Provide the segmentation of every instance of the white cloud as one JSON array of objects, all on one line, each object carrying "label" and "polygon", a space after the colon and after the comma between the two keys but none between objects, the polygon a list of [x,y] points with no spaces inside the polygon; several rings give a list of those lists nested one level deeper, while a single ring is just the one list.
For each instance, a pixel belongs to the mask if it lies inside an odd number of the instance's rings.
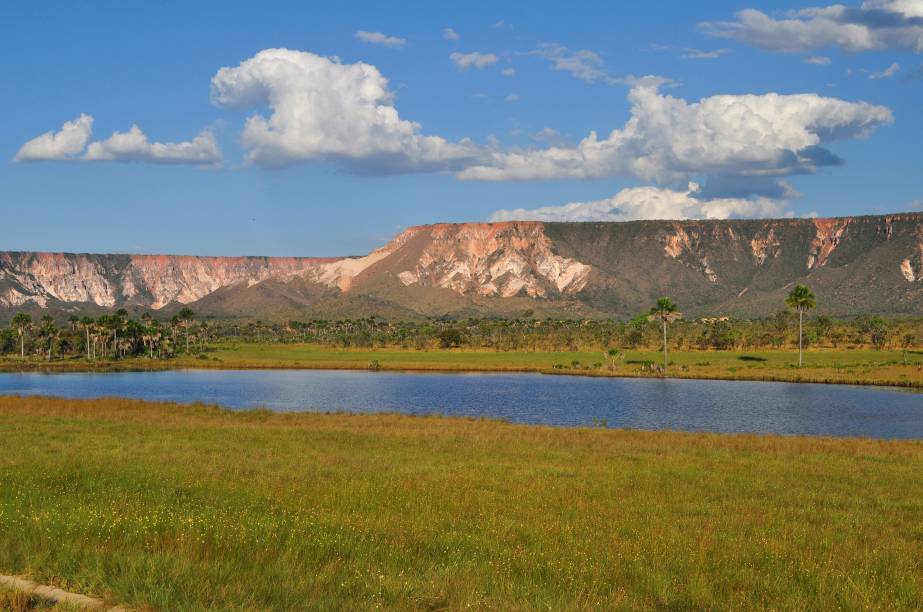
[{"label": "white cloud", "polygon": [[520,96],[521,95],[513,93],[515,94],[509,94],[503,99],[507,102],[515,102],[520,100]]},{"label": "white cloud", "polygon": [[442,33],[442,37],[446,40],[456,41],[460,39],[460,35],[452,28],[445,28]]},{"label": "white cloud", "polygon": [[358,40],[369,43],[388,47],[397,48],[404,46],[407,42],[406,39],[394,36],[389,36],[379,32],[361,31],[355,31],[354,35]]},{"label": "white cloud", "polygon": [[16,156],[17,161],[81,160],[88,161],[112,161],[131,162],[136,161],[163,164],[180,164],[209,165],[222,161],[222,154],[211,132],[206,129],[191,141],[175,143],[150,143],[139,127],[135,125],[126,133],[115,132],[108,140],[90,142],[94,117],[83,114],[78,119],[64,124],[58,133],[48,132],[24,144]]},{"label": "white cloud", "polygon": [[217,105],[234,109],[247,109],[268,106],[271,112],[269,118],[256,112],[247,121],[241,138],[249,160],[263,166],[285,166],[302,161],[324,159],[336,162],[343,170],[363,174],[374,174],[431,171],[459,168],[469,164],[480,151],[468,140],[452,143],[440,137],[420,135],[420,124],[400,118],[386,80],[374,66],[360,62],[348,64],[307,52],[284,49],[267,49],[244,61],[239,66],[221,68],[212,79],[212,100]]},{"label": "white cloud", "polygon": [[808,56],[802,59],[805,63],[813,65],[830,65],[832,62],[831,58],[824,56]]},{"label": "white cloud", "polygon": [[209,165],[222,161],[222,155],[212,133],[206,129],[191,141],[172,143],[149,142],[146,136],[137,125],[133,125],[128,132],[115,132],[106,140],[89,143],[85,159],[89,161],[145,162],[161,164],[180,164]]},{"label": "white cloud", "polygon": [[802,52],[820,48],[838,48],[848,52],[858,52],[888,48],[905,49],[916,52],[923,52],[923,3],[919,0],[867,0],[858,7],[849,7],[838,4],[822,7],[807,8],[786,13],[783,19],[775,19],[756,9],[747,9],[737,12],[735,21],[707,22],[699,26],[710,35],[731,39],[766,50],[780,52]]},{"label": "white cloud", "polygon": [[892,63],[889,67],[883,70],[878,72],[874,72],[869,74],[869,78],[875,80],[890,78],[896,75],[900,68],[899,63]]},{"label": "white cloud", "polygon": [[516,72],[514,68],[510,67],[509,67],[502,70],[501,73],[502,76],[512,77],[516,75]]},{"label": "white cloud", "polygon": [[671,45],[653,44],[652,49],[660,51],[680,51],[680,59],[691,59],[695,60],[708,59],[716,59],[727,53],[727,49],[702,50],[696,48]]},{"label": "white cloud", "polygon": [[683,59],[715,59],[727,53],[727,49],[701,50],[693,48],[685,48],[680,56]]},{"label": "white cloud", "polygon": [[711,219],[777,217],[790,214],[785,208],[784,202],[765,198],[742,199],[738,198],[726,198],[704,199],[699,194],[699,185],[690,182],[686,191],[677,191],[648,186],[623,189],[612,197],[601,200],[582,202],[573,202],[558,206],[550,206],[533,209],[497,210],[490,217],[491,221],[527,220],[583,222],[588,221],[625,221],[647,219]]},{"label": "white cloud", "polygon": [[77,119],[64,123],[58,132],[47,132],[23,144],[15,156],[15,161],[51,161],[72,159],[83,151],[92,134],[93,117],[82,113]]},{"label": "white cloud", "polygon": [[888,108],[861,102],[855,103],[813,94],[717,95],[692,103],[659,93],[656,80],[641,81],[630,91],[631,117],[625,125],[601,140],[594,131],[575,146],[562,146],[506,152],[494,151],[487,154],[486,162],[465,169],[457,174],[462,179],[485,180],[528,180],[554,178],[592,178],[627,175],[662,183],[687,180],[698,174],[724,178],[748,177],[766,184],[767,178],[810,172],[821,166],[838,164],[841,160],[822,146],[836,140],[864,137],[878,127],[891,123],[894,119]]},{"label": "white cloud", "polygon": [[612,78],[607,74],[603,60],[597,53],[587,50],[570,51],[565,46],[554,43],[545,43],[529,53],[549,62],[552,70],[568,72],[576,78],[590,83],[600,81],[612,84],[622,82],[621,80]]},{"label": "white cloud", "polygon": [[449,57],[459,70],[467,70],[473,67],[479,70],[483,69],[499,61],[497,57],[494,53],[486,53],[474,52],[466,53],[454,52]]},{"label": "white cloud", "polygon": [[495,22],[490,26],[494,29],[499,29],[503,28],[507,26],[506,22],[503,20],[499,20]]}]

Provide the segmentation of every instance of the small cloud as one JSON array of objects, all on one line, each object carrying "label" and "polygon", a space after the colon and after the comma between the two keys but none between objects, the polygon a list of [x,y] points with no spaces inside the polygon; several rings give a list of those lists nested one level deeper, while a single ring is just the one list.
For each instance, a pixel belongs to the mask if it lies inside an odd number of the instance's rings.
[{"label": "small cloud", "polygon": [[510,67],[501,71],[501,75],[509,77],[512,77],[516,75],[516,72],[514,68]]},{"label": "small cloud", "polygon": [[890,65],[889,67],[879,72],[874,72],[869,74],[869,79],[876,80],[890,78],[896,75],[900,68],[899,64],[895,62]]},{"label": "small cloud", "polygon": [[464,53],[454,52],[449,57],[459,70],[467,70],[473,67],[479,70],[483,69],[499,61],[497,57],[494,53],[484,53],[476,52]]},{"label": "small cloud", "polygon": [[727,53],[728,49],[703,50],[695,48],[670,45],[652,44],[652,49],[659,51],[680,51],[679,57],[682,59],[700,60],[705,59],[716,59]]},{"label": "small cloud", "polygon": [[498,20],[491,25],[492,29],[500,29],[506,27],[506,22],[503,20]]},{"label": "small cloud", "polygon": [[692,59],[696,60],[703,59],[716,59],[727,53],[728,49],[717,49],[708,51],[691,48],[684,48],[683,52],[679,57],[683,59]]},{"label": "small cloud", "polygon": [[531,136],[531,139],[537,142],[542,142],[552,146],[562,147],[570,144],[564,136],[554,128],[546,127]]},{"label": "small cloud", "polygon": [[824,56],[808,56],[803,58],[804,63],[821,66],[824,65],[830,65],[832,62],[831,58]]},{"label": "small cloud", "polygon": [[509,94],[503,99],[507,102],[515,102],[520,100],[520,96],[521,95],[513,93],[515,94]]},{"label": "small cloud", "polygon": [[486,93],[482,92],[479,92],[472,94],[471,97],[477,99],[488,99],[489,97],[490,96]]},{"label": "small cloud", "polygon": [[444,29],[442,33],[443,39],[453,41],[459,40],[460,36],[454,29],[449,27]]},{"label": "small cloud", "polygon": [[402,47],[407,43],[406,39],[394,36],[389,36],[380,32],[360,31],[354,33],[355,38],[363,42],[394,48],[398,48]]}]

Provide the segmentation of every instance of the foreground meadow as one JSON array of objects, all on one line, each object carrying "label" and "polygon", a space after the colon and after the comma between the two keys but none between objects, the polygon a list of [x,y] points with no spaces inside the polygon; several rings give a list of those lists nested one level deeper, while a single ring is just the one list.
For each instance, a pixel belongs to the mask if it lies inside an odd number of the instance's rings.
[{"label": "foreground meadow", "polygon": [[157,404],[116,399],[88,401],[0,397],[0,573],[13,573],[144,609],[278,609],[643,608],[914,608],[923,598],[923,442],[642,432],[517,426],[500,422],[382,415],[236,413],[199,405]]}]

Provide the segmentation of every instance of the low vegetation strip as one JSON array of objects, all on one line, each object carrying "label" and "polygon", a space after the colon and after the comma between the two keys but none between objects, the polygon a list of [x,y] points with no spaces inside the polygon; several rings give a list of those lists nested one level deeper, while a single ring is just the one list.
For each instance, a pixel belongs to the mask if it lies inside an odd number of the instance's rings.
[{"label": "low vegetation strip", "polygon": [[[663,375],[655,367],[663,357],[655,350],[620,350],[614,356],[603,350],[545,351],[504,351],[477,349],[443,349],[421,350],[394,348],[344,349],[308,344],[216,343],[195,357],[181,356],[168,360],[152,360],[142,357],[90,362],[78,358],[53,361],[0,358],[0,371],[39,371],[56,372],[79,371],[157,370],[192,368],[242,369],[344,369],[410,371],[456,371],[535,372],[605,376],[646,377]],[[923,351],[817,349],[805,352],[805,367],[797,368],[797,353],[775,350],[745,352],[729,351],[671,351],[669,377],[697,379],[753,380],[882,385],[923,388]]]},{"label": "low vegetation strip", "polygon": [[915,608],[923,596],[923,442],[650,432],[517,426],[503,422],[389,415],[238,413],[201,405],[158,404],[116,399],[91,401],[0,396],[0,571],[144,608],[165,609],[316,609],[599,608],[848,609]]}]

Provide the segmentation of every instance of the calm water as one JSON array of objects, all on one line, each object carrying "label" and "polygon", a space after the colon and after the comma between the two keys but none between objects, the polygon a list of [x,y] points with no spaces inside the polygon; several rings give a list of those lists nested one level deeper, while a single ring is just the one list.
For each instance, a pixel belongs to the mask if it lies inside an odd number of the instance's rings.
[{"label": "calm water", "polygon": [[306,411],[393,412],[498,418],[515,422],[566,426],[591,425],[604,419],[609,427],[724,432],[745,432],[923,439],[923,393],[882,388],[829,385],[752,382],[595,378],[525,374],[440,374],[302,370],[282,371],[185,371],[85,374],[0,374],[0,394],[39,394],[72,397],[124,396],[143,399],[186,402],[201,401],[238,409],[261,407],[282,411]]}]

